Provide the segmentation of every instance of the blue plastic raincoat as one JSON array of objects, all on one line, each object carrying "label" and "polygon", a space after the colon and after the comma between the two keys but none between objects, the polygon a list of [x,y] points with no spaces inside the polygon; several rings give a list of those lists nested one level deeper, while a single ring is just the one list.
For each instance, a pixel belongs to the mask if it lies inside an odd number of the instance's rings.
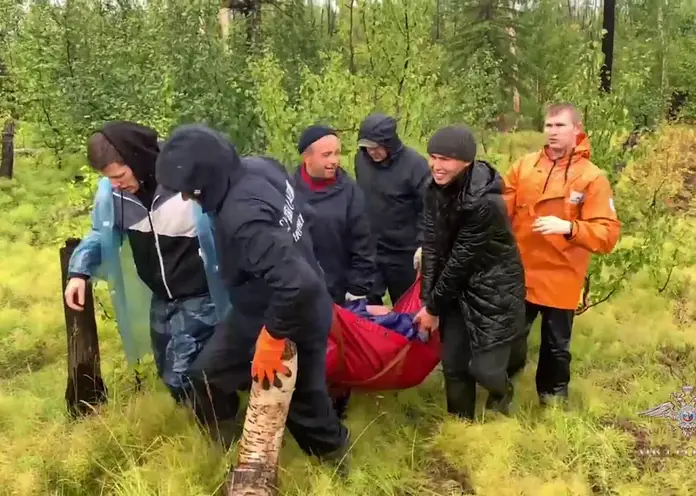
[{"label": "blue plastic raincoat", "polygon": [[[129,244],[126,235],[115,227],[113,189],[108,178],[102,178],[99,182],[92,213],[92,229],[75,250],[70,261],[69,271],[76,273],[89,273],[91,277],[107,282],[118,328],[127,360],[132,365],[152,350],[150,336],[150,304],[153,292],[138,277]],[[196,227],[209,288],[219,321],[223,320],[231,309],[230,299],[219,274],[213,234],[213,225],[208,215],[203,213],[200,207],[196,206]]]}]

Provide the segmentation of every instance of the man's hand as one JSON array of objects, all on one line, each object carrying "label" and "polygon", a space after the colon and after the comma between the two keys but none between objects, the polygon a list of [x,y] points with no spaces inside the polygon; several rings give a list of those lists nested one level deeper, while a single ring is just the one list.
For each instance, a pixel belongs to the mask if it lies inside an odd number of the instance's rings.
[{"label": "man's hand", "polygon": [[277,376],[279,373],[289,377],[291,374],[290,370],[282,363],[282,357],[285,347],[285,339],[274,339],[268,332],[264,326],[256,342],[256,348],[252,363],[251,372],[252,377],[255,382],[261,382],[263,388],[267,390],[272,385],[279,388],[282,384]]},{"label": "man's hand", "polygon": [[77,311],[83,311],[84,308],[87,280],[77,277],[73,277],[68,280],[64,294],[65,300],[68,307]]},{"label": "man's hand", "polygon": [[418,272],[420,272],[421,267],[422,263],[422,249],[420,246],[416,251],[413,258],[413,265],[414,269]]},{"label": "man's hand", "polygon": [[415,316],[413,322],[420,330],[426,332],[429,336],[432,332],[436,331],[439,325],[439,317],[431,315],[427,311],[424,306]]},{"label": "man's hand", "polygon": [[537,219],[532,226],[534,232],[538,232],[544,235],[553,234],[561,234],[565,235],[570,234],[572,225],[572,223],[554,216],[545,216]]}]

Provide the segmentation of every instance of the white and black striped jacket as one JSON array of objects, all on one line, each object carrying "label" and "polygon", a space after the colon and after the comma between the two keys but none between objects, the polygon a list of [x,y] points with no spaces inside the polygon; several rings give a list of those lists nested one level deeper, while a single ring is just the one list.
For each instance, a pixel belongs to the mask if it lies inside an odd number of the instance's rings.
[{"label": "white and black striped jacket", "polygon": [[[206,274],[200,252],[200,247],[195,224],[193,201],[184,201],[181,195],[157,186],[152,203],[148,208],[134,195],[117,189],[113,191],[114,213],[114,229],[121,235],[127,236],[138,275],[158,298],[168,300],[202,295],[209,292]],[[81,243],[71,261],[70,272],[72,276],[81,276],[91,277],[95,269],[90,262],[101,259],[99,242],[92,242],[88,235]]]}]

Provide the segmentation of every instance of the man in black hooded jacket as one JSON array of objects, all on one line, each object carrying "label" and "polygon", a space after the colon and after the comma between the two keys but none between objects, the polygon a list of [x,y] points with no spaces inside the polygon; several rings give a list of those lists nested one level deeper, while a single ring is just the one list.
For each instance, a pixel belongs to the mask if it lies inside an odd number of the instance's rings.
[{"label": "man in black hooded jacket", "polygon": [[412,148],[403,145],[397,133],[397,124],[394,118],[375,112],[362,121],[359,132],[358,151],[355,158],[355,173],[357,182],[365,194],[367,215],[369,219],[373,245],[376,249],[378,276],[368,302],[372,304],[381,304],[385,291],[389,291],[390,298],[393,304],[404,294],[415,281],[414,255],[421,244],[423,227],[423,197],[429,174],[427,160]]},{"label": "man in black hooded jacket", "polygon": [[[200,400],[198,411],[199,418],[209,425],[234,418],[239,402],[236,391],[248,386],[249,366],[251,361],[251,377],[266,384],[273,384],[278,374],[283,374],[281,357],[286,337],[296,343],[298,351],[298,374],[286,425],[304,452],[338,463],[347,449],[348,433],[332,407],[326,384],[325,358],[333,304],[323,279],[321,269],[314,256],[312,240],[309,234],[312,218],[305,204],[297,201],[292,180],[281,164],[267,157],[239,157],[233,145],[222,135],[204,126],[186,125],[175,130],[163,147],[157,162],[157,181],[196,200],[213,221],[216,248],[220,261],[221,275],[230,293],[233,307],[228,324],[219,328],[198,357],[193,381]],[[216,404],[207,401],[207,390],[217,391],[227,399]]]},{"label": "man in black hooded jacket", "polygon": [[474,418],[477,382],[489,391],[487,406],[507,414],[513,391],[508,371],[508,363],[525,363],[517,355],[525,350],[519,344],[525,333],[525,289],[523,268],[502,196],[503,182],[496,170],[487,163],[476,159],[476,144],[472,133],[465,127],[444,127],[434,134],[428,144],[429,161],[433,179],[427,188],[425,214],[425,232],[422,250],[422,281],[421,298],[424,306],[414,320],[425,331],[440,329],[442,344],[442,358],[448,412],[470,420]]},{"label": "man in black hooded jacket", "polygon": [[[218,320],[203,261],[201,257],[192,202],[184,201],[180,195],[164,190],[155,179],[155,163],[159,150],[156,130],[135,123],[124,121],[110,121],[89,137],[87,144],[87,156],[89,165],[111,181],[114,218],[112,228],[120,242],[128,241],[138,276],[152,293],[150,308],[151,344],[158,373],[177,402],[186,400],[190,393],[187,372],[206,340],[212,335]],[[84,304],[86,281],[96,274],[98,268],[103,265],[100,226],[93,226],[92,230],[75,249],[69,263],[69,279],[66,286],[65,297],[67,305],[80,312]]]}]

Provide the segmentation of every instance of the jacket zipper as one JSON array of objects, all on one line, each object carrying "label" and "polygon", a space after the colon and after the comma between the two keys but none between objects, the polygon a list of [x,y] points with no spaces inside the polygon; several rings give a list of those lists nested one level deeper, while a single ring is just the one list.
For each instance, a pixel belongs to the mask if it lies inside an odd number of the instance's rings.
[{"label": "jacket zipper", "polygon": [[[159,239],[153,224],[150,212],[144,205],[129,198],[121,196],[125,199],[137,205],[146,210],[148,218],[149,223],[154,237],[156,250],[160,267],[163,284],[169,298],[173,299],[172,293],[167,283],[166,279],[164,263],[159,242]],[[153,208],[156,201],[159,197],[159,195],[154,198],[151,206],[151,210]]]}]

